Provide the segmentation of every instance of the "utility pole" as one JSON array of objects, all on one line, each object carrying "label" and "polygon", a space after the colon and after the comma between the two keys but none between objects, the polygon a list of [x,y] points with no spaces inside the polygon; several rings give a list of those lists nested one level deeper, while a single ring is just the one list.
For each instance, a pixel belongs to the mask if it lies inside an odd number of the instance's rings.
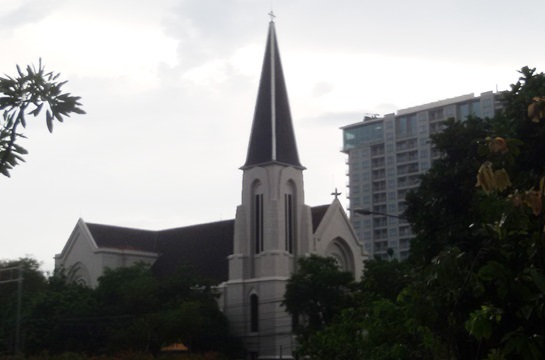
[{"label": "utility pole", "polygon": [[[21,352],[21,322],[22,300],[23,278],[23,264],[21,261],[18,266],[2,269],[0,269],[0,284],[5,283],[17,282],[17,301],[16,322],[15,345],[14,353],[17,355]],[[7,277],[5,280],[1,273],[7,273]],[[16,276],[14,276],[14,272],[16,272]]]},{"label": "utility pole", "polygon": [[16,319],[16,333],[15,350],[15,354],[19,354],[21,351],[21,317],[22,301],[23,279],[23,267],[22,262],[19,265],[17,282],[18,282],[17,310]]}]

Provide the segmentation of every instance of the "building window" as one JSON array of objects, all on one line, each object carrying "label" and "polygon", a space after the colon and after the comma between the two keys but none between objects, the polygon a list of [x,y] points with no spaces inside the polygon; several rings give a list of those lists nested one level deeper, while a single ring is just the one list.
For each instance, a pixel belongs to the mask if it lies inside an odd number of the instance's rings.
[{"label": "building window", "polygon": [[422,171],[425,171],[429,169],[430,167],[429,163],[427,161],[423,161],[421,164],[421,167]]},{"label": "building window", "polygon": [[429,153],[428,149],[421,149],[420,152],[420,157],[423,158],[428,158],[429,154]]},{"label": "building window", "polygon": [[293,249],[294,227],[294,219],[293,196],[290,194],[285,194],[285,224],[286,222],[285,231],[285,248],[290,254],[293,253]]},{"label": "building window", "polygon": [[259,299],[257,295],[256,294],[252,294],[251,296],[250,294],[250,332],[258,332],[259,330]]},{"label": "building window", "polygon": [[394,125],[393,121],[392,120],[388,120],[384,123],[386,123],[386,128],[389,129],[393,129]]},{"label": "building window", "polygon": [[449,105],[451,106],[447,106],[444,108],[445,116],[446,118],[450,118],[455,117],[455,106],[453,105]]},{"label": "building window", "polygon": [[394,145],[392,144],[387,144],[386,149],[387,153],[392,153],[394,150]]},{"label": "building window", "polygon": [[415,135],[416,131],[416,116],[415,114],[407,116],[403,116],[396,119],[396,130],[397,136],[401,138]]},{"label": "building window", "polygon": [[259,253],[263,251],[263,194],[256,194],[255,197],[254,221],[255,241],[255,254]]},{"label": "building window", "polygon": [[429,113],[429,120],[431,121],[436,120],[440,120],[444,118],[444,109],[442,108],[437,108],[439,109],[430,110]]},{"label": "building window", "polygon": [[461,104],[459,107],[459,115],[460,113],[459,120],[461,121],[465,121],[470,114],[470,110],[468,102],[464,104]]}]

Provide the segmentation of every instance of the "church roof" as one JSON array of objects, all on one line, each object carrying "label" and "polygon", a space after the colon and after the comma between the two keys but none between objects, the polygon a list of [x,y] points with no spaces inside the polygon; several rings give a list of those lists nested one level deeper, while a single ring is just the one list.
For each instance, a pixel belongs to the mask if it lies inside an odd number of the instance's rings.
[{"label": "church roof", "polygon": [[312,225],[312,229],[313,233],[314,233],[321,222],[325,214],[329,208],[331,206],[328,204],[314,207],[311,208]]},{"label": "church roof", "polygon": [[90,223],[86,223],[87,227],[91,233],[96,244],[100,248],[109,248],[123,250],[131,250],[151,252],[157,252],[157,232],[153,231],[130,228],[100,224]]},{"label": "church roof", "polygon": [[90,223],[86,224],[98,248],[105,248],[151,252],[159,254],[157,261],[153,264],[152,271],[159,276],[163,276],[171,273],[181,266],[188,265],[201,276],[219,282],[226,281],[228,277],[228,263],[227,256],[231,254],[233,249],[234,220],[216,222],[158,231],[154,231]]},{"label": "church roof", "polygon": [[[157,231],[146,230],[92,223],[86,224],[98,248],[106,248],[152,252],[157,253],[159,257],[152,267],[153,273],[159,276],[164,276],[172,273],[181,266],[188,265],[201,276],[214,281],[221,282],[228,280],[228,256],[232,254],[234,241],[234,219]],[[330,205],[311,207],[312,224],[313,232],[317,228]]]},{"label": "church roof", "polygon": [[228,280],[228,257],[233,251],[234,225],[234,220],[222,221],[160,231],[159,234],[158,251],[160,255],[158,259],[153,266],[154,273],[160,276],[168,275],[181,265],[189,265],[202,277],[220,282]]},{"label": "church roof", "polygon": [[254,116],[248,149],[246,162],[242,168],[276,163],[303,168],[299,159],[289,104],[287,91],[282,68],[276,35],[274,22],[270,21],[268,36]]}]

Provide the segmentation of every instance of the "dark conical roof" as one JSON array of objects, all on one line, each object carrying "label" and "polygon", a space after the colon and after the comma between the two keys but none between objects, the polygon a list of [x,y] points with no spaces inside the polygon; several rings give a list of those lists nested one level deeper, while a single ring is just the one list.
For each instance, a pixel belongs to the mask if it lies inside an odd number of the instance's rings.
[{"label": "dark conical roof", "polygon": [[277,163],[302,168],[298,154],[291,116],[287,92],[276,37],[274,22],[271,21],[268,36],[256,105],[248,149],[246,162],[242,168],[273,163]]}]

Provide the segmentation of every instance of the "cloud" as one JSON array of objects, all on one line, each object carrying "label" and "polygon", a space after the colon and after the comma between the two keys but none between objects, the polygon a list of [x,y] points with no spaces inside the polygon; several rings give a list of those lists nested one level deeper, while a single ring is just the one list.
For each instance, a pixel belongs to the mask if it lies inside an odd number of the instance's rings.
[{"label": "cloud", "polygon": [[332,131],[336,131],[341,127],[349,124],[354,123],[361,119],[366,112],[362,110],[363,111],[340,112],[336,112],[324,113],[317,116],[311,117],[306,117],[300,121],[300,125],[303,127],[321,128],[326,127],[331,128]]},{"label": "cloud", "polygon": [[313,89],[312,94],[315,97],[319,97],[325,94],[329,93],[334,90],[334,85],[330,83],[326,82],[319,82],[315,84]]},{"label": "cloud", "polygon": [[21,0],[19,1],[15,1],[10,4],[4,1],[0,7],[0,29],[13,31],[17,28],[30,23],[35,23],[44,19],[52,13],[56,11],[58,7],[65,0]]},{"label": "cloud", "polygon": [[[163,22],[168,35],[179,40],[178,54],[183,67],[190,68],[201,65],[202,62],[229,57],[238,49],[244,47],[253,42],[263,43],[259,33],[246,31],[250,28],[264,27],[264,22],[256,15],[262,11],[262,5],[257,2],[202,0],[198,1],[182,1]],[[265,20],[265,12],[261,18]]]}]

